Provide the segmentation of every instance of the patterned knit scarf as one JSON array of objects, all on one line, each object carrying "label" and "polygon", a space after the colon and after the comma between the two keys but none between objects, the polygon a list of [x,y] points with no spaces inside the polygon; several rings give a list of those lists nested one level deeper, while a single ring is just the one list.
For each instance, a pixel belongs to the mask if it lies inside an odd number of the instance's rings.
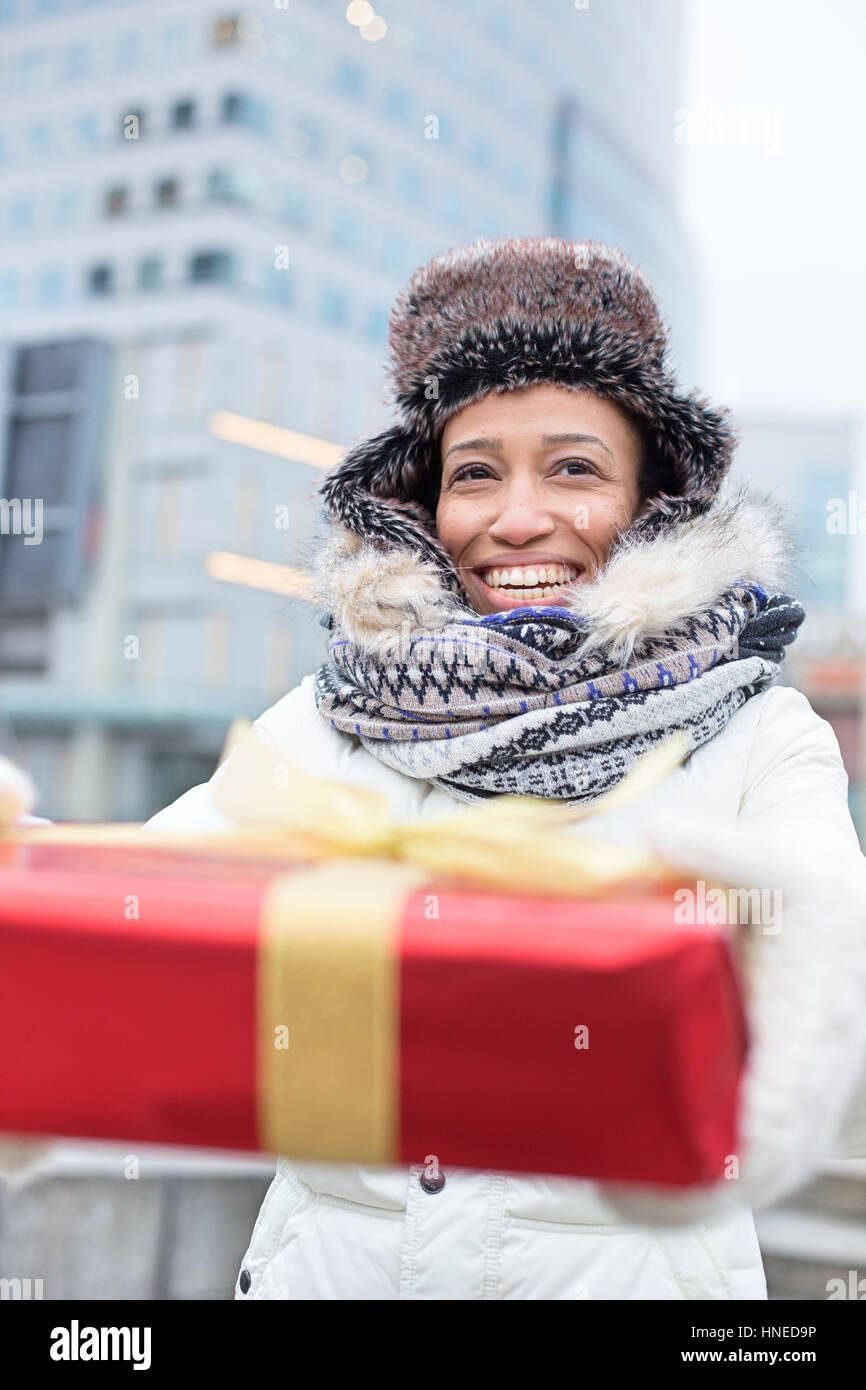
[{"label": "patterned knit scarf", "polygon": [[575,803],[592,800],[615,785],[641,754],[676,730],[687,730],[694,749],[711,740],[746,701],[772,683],[806,613],[798,599],[781,593],[769,596],[759,584],[741,581],[722,594],[710,609],[694,615],[659,639],[637,642],[625,670],[606,658],[602,648],[582,658],[586,621],[556,606],[510,610],[414,633],[397,654],[381,660],[352,645],[338,627],[329,646],[330,658],[315,673],[317,710],[338,730],[355,736],[376,759],[405,775],[430,781],[461,801],[475,802],[504,793],[528,794]]}]

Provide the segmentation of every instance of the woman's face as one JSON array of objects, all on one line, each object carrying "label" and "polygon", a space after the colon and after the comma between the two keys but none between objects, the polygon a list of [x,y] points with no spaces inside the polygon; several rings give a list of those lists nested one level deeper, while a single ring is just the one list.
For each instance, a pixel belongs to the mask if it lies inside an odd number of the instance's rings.
[{"label": "woman's face", "polygon": [[528,606],[557,605],[566,586],[591,580],[606,561],[618,529],[626,529],[638,513],[641,441],[629,419],[613,404],[587,391],[547,384],[490,394],[453,416],[445,426],[441,442],[442,481],[436,516],[437,533],[458,571],[473,609],[482,614]]}]

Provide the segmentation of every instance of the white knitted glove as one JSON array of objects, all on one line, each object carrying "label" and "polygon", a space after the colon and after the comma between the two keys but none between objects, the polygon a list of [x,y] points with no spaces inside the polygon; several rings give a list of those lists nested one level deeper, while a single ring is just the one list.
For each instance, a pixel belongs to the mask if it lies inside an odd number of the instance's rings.
[{"label": "white knitted glove", "polygon": [[733,927],[744,992],[750,1043],[741,1090],[739,1176],[688,1192],[634,1184],[603,1184],[604,1197],[629,1219],[662,1224],[719,1218],[736,1203],[760,1210],[803,1186],[831,1153],[847,1107],[866,1069],[866,858],[848,843],[786,827],[777,834],[756,836],[750,828],[691,821],[669,815],[646,830],[647,841],[657,852],[684,869],[684,883],[700,878],[742,888],[781,889],[781,913],[778,922]]},{"label": "white knitted glove", "polygon": [[4,757],[0,757],[0,827],[14,825],[31,812],[36,800],[36,791],[30,775]]}]

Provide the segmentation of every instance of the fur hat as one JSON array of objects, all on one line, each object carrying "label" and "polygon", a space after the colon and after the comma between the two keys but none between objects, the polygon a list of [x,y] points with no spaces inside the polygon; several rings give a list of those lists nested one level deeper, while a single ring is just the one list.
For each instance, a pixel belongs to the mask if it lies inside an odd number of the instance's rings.
[{"label": "fur hat", "polygon": [[570,242],[560,238],[525,237],[475,243],[439,254],[417,271],[397,299],[390,318],[390,383],[400,422],[354,447],[319,485],[326,515],[353,535],[388,549],[396,546],[432,562],[442,584],[457,597],[464,597],[459,577],[435,532],[435,480],[441,435],[448,418],[487,394],[549,382],[590,390],[620,406],[636,420],[651,453],[655,475],[664,481],[626,535],[648,538],[698,517],[710,507],[731,464],[736,435],[726,410],[714,410],[701,396],[681,392],[667,365],[668,335],[653,289],[644,274],[619,249],[593,241]]}]

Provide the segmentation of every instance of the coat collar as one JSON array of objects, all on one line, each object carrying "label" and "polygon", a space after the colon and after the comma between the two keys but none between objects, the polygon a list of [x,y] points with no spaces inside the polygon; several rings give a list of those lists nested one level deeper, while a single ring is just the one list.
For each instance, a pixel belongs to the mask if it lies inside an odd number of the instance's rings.
[{"label": "coat collar", "polygon": [[[726,481],[715,500],[703,515],[652,537],[627,534],[595,579],[567,591],[561,606],[587,620],[588,632],[583,654],[604,646],[617,664],[626,665],[638,640],[659,638],[685,620],[708,609],[724,591],[740,581],[759,584],[770,594],[790,586],[796,570],[798,545],[787,512],[778,501],[744,483],[734,492]],[[452,621],[479,616],[467,604],[461,604],[445,586],[437,566],[405,548],[381,549],[336,522],[319,556],[314,572],[315,595],[331,614],[347,639],[364,652],[383,656],[416,628],[437,629]]]}]

